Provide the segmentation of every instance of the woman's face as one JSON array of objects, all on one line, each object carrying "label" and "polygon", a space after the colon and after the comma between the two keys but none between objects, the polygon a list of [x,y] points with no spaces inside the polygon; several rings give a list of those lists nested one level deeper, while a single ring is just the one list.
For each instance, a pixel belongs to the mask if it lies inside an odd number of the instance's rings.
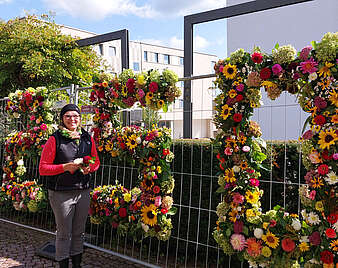
[{"label": "woman's face", "polygon": [[72,131],[76,130],[79,125],[80,125],[80,119],[81,119],[79,114],[75,111],[67,111],[63,116],[63,122],[66,128]]}]

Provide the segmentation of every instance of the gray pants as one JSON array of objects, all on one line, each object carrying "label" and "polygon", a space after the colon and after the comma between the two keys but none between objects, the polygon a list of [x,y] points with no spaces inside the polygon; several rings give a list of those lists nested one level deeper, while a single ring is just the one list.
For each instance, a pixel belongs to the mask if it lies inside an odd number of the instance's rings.
[{"label": "gray pants", "polygon": [[57,230],[56,235],[56,254],[55,256],[56,262],[72,256],[79,254],[83,252],[83,247],[85,227],[87,217],[90,203],[90,188],[85,190],[61,191],[56,191],[48,190],[50,204],[52,208],[55,217]]}]

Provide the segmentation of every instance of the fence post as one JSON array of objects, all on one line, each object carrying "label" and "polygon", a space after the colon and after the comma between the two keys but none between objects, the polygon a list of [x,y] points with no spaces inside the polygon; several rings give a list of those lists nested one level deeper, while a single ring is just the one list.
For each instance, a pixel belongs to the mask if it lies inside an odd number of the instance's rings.
[{"label": "fence post", "polygon": [[78,91],[79,85],[75,85],[74,88],[74,104],[77,105],[78,105],[79,99],[79,89]]}]

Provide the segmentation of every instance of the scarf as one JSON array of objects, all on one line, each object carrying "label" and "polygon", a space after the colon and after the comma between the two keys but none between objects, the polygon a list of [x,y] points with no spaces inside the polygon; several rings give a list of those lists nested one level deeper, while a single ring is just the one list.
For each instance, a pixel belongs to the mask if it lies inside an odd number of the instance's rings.
[{"label": "scarf", "polygon": [[82,132],[80,127],[73,131],[71,131],[68,129],[62,126],[59,126],[59,128],[61,135],[65,137],[70,139],[74,139],[75,140],[78,145],[79,143]]}]

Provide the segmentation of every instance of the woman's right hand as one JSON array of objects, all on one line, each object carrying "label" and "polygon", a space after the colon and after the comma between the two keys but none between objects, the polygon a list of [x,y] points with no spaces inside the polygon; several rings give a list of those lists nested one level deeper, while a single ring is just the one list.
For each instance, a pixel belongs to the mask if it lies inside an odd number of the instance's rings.
[{"label": "woman's right hand", "polygon": [[72,163],[74,162],[71,162],[63,164],[63,168],[65,172],[67,171],[71,173],[72,175],[78,168],[79,170],[80,166],[79,164]]}]

